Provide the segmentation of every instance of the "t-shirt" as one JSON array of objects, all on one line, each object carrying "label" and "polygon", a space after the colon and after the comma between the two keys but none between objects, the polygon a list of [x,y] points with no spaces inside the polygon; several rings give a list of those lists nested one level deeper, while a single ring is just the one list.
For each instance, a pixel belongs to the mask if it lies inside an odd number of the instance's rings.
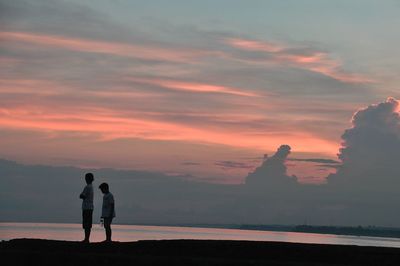
[{"label": "t-shirt", "polygon": [[112,205],[116,206],[115,205],[115,202],[112,193],[108,192],[109,193],[104,194],[103,198],[102,213],[102,217],[115,217],[115,206],[113,210]]},{"label": "t-shirt", "polygon": [[82,202],[82,210],[92,210],[94,209],[93,198],[93,188],[92,184],[87,184],[89,185],[86,185],[82,193],[83,196],[85,197]]}]

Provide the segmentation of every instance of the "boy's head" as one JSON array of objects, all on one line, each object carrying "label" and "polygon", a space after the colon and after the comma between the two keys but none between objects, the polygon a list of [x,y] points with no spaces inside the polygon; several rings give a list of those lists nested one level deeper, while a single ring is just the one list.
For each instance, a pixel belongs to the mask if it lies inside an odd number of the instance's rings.
[{"label": "boy's head", "polygon": [[99,187],[99,188],[102,192],[103,193],[108,193],[109,191],[109,185],[106,183],[102,183]]},{"label": "boy's head", "polygon": [[91,173],[86,173],[85,176],[85,180],[87,184],[91,184],[94,180],[94,175]]}]

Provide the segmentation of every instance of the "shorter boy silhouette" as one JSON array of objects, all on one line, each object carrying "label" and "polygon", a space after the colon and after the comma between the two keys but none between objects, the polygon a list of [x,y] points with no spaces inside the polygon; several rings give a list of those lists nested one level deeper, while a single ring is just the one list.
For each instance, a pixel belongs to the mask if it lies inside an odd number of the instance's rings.
[{"label": "shorter boy silhouette", "polygon": [[111,234],[112,236],[111,226],[112,220],[115,216],[115,203],[114,198],[112,194],[109,190],[109,185],[106,183],[102,183],[99,187],[101,191],[104,195],[103,196],[102,213],[101,217],[104,221],[104,225],[106,236],[106,240],[103,242],[111,242]]}]

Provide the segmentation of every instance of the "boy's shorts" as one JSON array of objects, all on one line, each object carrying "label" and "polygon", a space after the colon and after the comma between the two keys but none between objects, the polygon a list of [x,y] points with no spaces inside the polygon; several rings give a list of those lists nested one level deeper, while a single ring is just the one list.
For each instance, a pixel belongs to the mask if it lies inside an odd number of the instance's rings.
[{"label": "boy's shorts", "polygon": [[83,210],[82,213],[82,226],[84,229],[88,229],[92,228],[92,222],[93,210]]}]

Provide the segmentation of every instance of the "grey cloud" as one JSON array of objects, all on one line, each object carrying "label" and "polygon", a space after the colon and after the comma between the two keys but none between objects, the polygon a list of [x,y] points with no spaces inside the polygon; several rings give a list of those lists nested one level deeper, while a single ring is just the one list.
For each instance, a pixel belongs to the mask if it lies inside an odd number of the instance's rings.
[{"label": "grey cloud", "polygon": [[219,166],[224,169],[234,169],[238,168],[245,169],[250,169],[254,167],[253,165],[250,165],[246,163],[233,161],[218,161],[214,163],[217,166]]},{"label": "grey cloud", "polygon": [[72,165],[70,166],[76,165],[80,165],[93,166],[100,165],[104,164],[104,162],[96,160],[86,159],[82,159],[63,157],[54,157],[49,159],[57,165],[59,164],[64,165]]},{"label": "grey cloud", "polygon": [[357,184],[361,187],[365,187],[372,190],[378,187],[380,188],[393,189],[393,184],[397,183],[399,172],[398,167],[400,155],[400,116],[398,112],[398,108],[399,104],[397,100],[390,98],[384,102],[369,106],[356,112],[352,120],[352,128],[346,130],[342,136],[342,147],[338,156],[344,162],[338,173],[329,177],[329,182],[333,184]]},{"label": "grey cloud", "polygon": [[330,168],[339,169],[341,166],[341,164],[319,164],[316,166],[326,168]]},{"label": "grey cloud", "polygon": [[[351,100],[363,99],[365,102],[365,96],[373,97],[372,86],[367,84],[349,84],[341,82],[318,73],[313,72],[303,69],[295,68],[288,66],[281,66],[277,65],[269,66],[253,64],[247,64],[231,62],[228,66],[224,67],[216,65],[204,70],[206,72],[199,72],[199,75],[207,77],[209,81],[223,79],[232,83],[240,86],[253,88],[257,91],[282,95],[289,97],[298,97],[312,99],[331,99],[340,98],[346,101]],[[360,97],[360,93],[364,93],[364,97]],[[347,97],[342,97],[344,93]]]},{"label": "grey cloud", "polygon": [[307,158],[303,159],[297,158],[289,158],[286,160],[291,161],[297,161],[306,162],[323,163],[328,165],[333,164],[340,164],[341,162],[334,160],[330,159],[316,158]]},{"label": "grey cloud", "polygon": [[38,0],[37,1],[21,0],[10,1],[4,0],[0,0],[0,7],[1,29],[9,31],[21,31],[45,33],[57,35],[66,35],[87,38],[96,38],[106,40],[130,40],[135,33],[139,40],[143,39],[139,34],[126,27],[113,22],[107,15],[91,8],[83,4],[74,3],[66,1]]},{"label": "grey cloud", "polygon": [[181,163],[183,165],[190,166],[194,166],[201,165],[201,163],[194,162],[190,161],[186,161]]},{"label": "grey cloud", "polygon": [[[115,194],[117,207],[120,211],[118,215],[119,222],[126,223],[136,222],[141,223],[156,223],[161,221],[166,224],[170,223],[206,221],[210,222],[215,218],[221,222],[223,218],[218,218],[218,206],[221,202],[228,201],[234,192],[229,185],[218,185],[184,180],[180,177],[172,177],[162,173],[139,171],[127,171],[111,169],[81,169],[73,167],[60,167],[23,165],[10,161],[0,160],[0,192],[2,202],[1,215],[3,221],[77,222],[80,218],[79,212],[80,204],[78,196],[84,185],[84,173],[89,171],[95,173],[95,185],[107,181],[110,185],[110,190]],[[101,204],[101,194],[95,190],[95,217],[99,215],[98,208]],[[192,209],[191,215],[175,216],[171,213],[180,212]]]},{"label": "grey cloud", "polygon": [[275,187],[287,187],[291,188],[291,186],[296,185],[297,181],[295,177],[291,177],[287,175],[285,162],[287,158],[290,153],[291,148],[287,145],[281,145],[273,156],[269,157],[266,157],[264,161],[261,166],[256,168],[254,172],[250,173],[246,178],[246,185],[252,188],[263,189],[272,189]]}]

